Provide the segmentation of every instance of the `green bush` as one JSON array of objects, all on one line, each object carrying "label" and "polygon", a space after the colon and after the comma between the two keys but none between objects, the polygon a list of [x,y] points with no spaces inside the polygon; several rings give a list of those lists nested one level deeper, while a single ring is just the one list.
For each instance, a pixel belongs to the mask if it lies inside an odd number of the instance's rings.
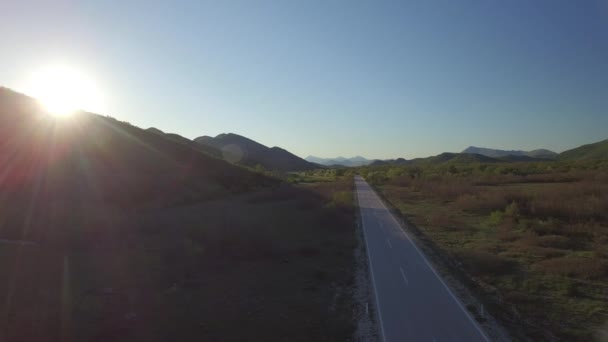
[{"label": "green bush", "polygon": [[500,211],[494,211],[490,214],[489,219],[489,223],[493,226],[497,226],[502,222],[503,218],[503,213]]}]

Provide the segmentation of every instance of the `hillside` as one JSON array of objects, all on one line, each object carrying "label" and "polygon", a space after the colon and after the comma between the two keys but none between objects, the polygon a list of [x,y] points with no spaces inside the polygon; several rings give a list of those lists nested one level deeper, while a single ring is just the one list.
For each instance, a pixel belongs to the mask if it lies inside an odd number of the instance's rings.
[{"label": "hillside", "polygon": [[557,153],[544,149],[538,149],[530,151],[514,150],[505,150],[485,148],[471,146],[460,152],[463,153],[479,154],[481,155],[493,158],[499,158],[509,156],[525,156],[534,158],[538,158],[553,159],[557,157]]},{"label": "hillside", "polygon": [[[84,112],[77,113],[67,119],[58,119],[41,112],[35,100],[5,88],[0,88],[0,163],[3,171],[2,186],[5,197],[1,197],[4,221],[9,228],[1,230],[0,237],[20,237],[35,240],[43,238],[41,228],[36,224],[44,222],[47,227],[44,237],[50,239],[53,219],[61,221],[63,215],[69,215],[79,207],[101,203],[105,206],[124,208],[148,205],[169,205],[183,202],[215,197],[234,192],[241,192],[263,184],[271,184],[271,180],[208,155],[186,143],[174,141],[175,137],[162,136],[111,118]],[[18,221],[22,211],[31,206],[36,220],[25,233],[17,229],[22,225],[9,223]]]},{"label": "hillside", "polygon": [[284,172],[291,171],[302,171],[315,169],[319,168],[319,165],[311,163],[279,147],[274,147],[270,148],[255,141],[239,135],[231,133],[221,134],[215,137],[203,136],[194,139],[195,142],[204,146],[210,146],[220,150],[225,160],[238,164],[253,167],[259,165],[268,170],[275,170]]},{"label": "hillside", "polygon": [[218,158],[222,158],[222,154],[220,150],[212,146],[200,144],[194,141],[184,137],[178,134],[172,133],[165,133],[158,129],[152,127],[145,130],[147,131],[155,133],[160,135],[167,139],[183,144],[196,149],[209,155]]},{"label": "hillside", "polygon": [[586,160],[599,159],[608,159],[608,139],[602,141],[594,143],[583,145],[579,147],[565,151],[559,154],[558,159],[566,161]]}]

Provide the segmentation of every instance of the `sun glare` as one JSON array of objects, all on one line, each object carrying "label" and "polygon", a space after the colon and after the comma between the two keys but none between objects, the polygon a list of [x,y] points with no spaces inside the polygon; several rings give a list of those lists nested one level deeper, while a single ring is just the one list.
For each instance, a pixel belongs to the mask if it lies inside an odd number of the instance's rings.
[{"label": "sun glare", "polygon": [[63,67],[56,67],[40,70],[32,75],[27,87],[26,92],[30,95],[38,99],[45,109],[51,114],[58,116],[67,116],[78,110],[85,110],[97,112],[101,110],[102,101],[101,96],[94,82],[83,74],[74,69]]}]

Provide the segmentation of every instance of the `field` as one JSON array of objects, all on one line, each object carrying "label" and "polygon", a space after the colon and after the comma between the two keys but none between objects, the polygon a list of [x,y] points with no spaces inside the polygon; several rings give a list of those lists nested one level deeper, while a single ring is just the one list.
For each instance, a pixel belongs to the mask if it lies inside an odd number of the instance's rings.
[{"label": "field", "polygon": [[438,166],[365,168],[361,171],[405,218],[417,226],[422,235],[426,236],[438,252],[454,262],[458,273],[475,286],[475,290],[485,301],[489,310],[509,328],[515,337],[527,337],[536,340],[588,340],[601,335],[608,318],[608,167],[605,162],[573,163],[544,162],[539,163],[483,164]]},{"label": "field", "polygon": [[61,245],[22,245],[0,243],[0,264],[5,280],[0,285],[3,301],[0,324],[0,341],[156,341],[179,340],[233,341],[252,340],[276,341],[345,340],[351,337],[354,330],[352,294],[354,271],[353,253],[356,243],[352,194],[352,177],[334,178],[326,182],[310,182],[303,186],[284,184],[215,199],[162,207],[125,210],[107,210],[100,214],[98,206],[83,215],[77,227],[66,225],[68,243]]}]

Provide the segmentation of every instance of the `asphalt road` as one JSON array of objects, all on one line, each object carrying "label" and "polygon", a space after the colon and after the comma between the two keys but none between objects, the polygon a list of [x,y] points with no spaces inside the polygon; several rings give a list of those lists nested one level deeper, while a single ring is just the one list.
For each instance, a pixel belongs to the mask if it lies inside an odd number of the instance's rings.
[{"label": "asphalt road", "polygon": [[381,341],[391,342],[396,341],[489,341],[485,334],[459,300],[402,228],[371,187],[358,175],[355,179],[357,193],[370,267],[380,331],[382,335]]}]

